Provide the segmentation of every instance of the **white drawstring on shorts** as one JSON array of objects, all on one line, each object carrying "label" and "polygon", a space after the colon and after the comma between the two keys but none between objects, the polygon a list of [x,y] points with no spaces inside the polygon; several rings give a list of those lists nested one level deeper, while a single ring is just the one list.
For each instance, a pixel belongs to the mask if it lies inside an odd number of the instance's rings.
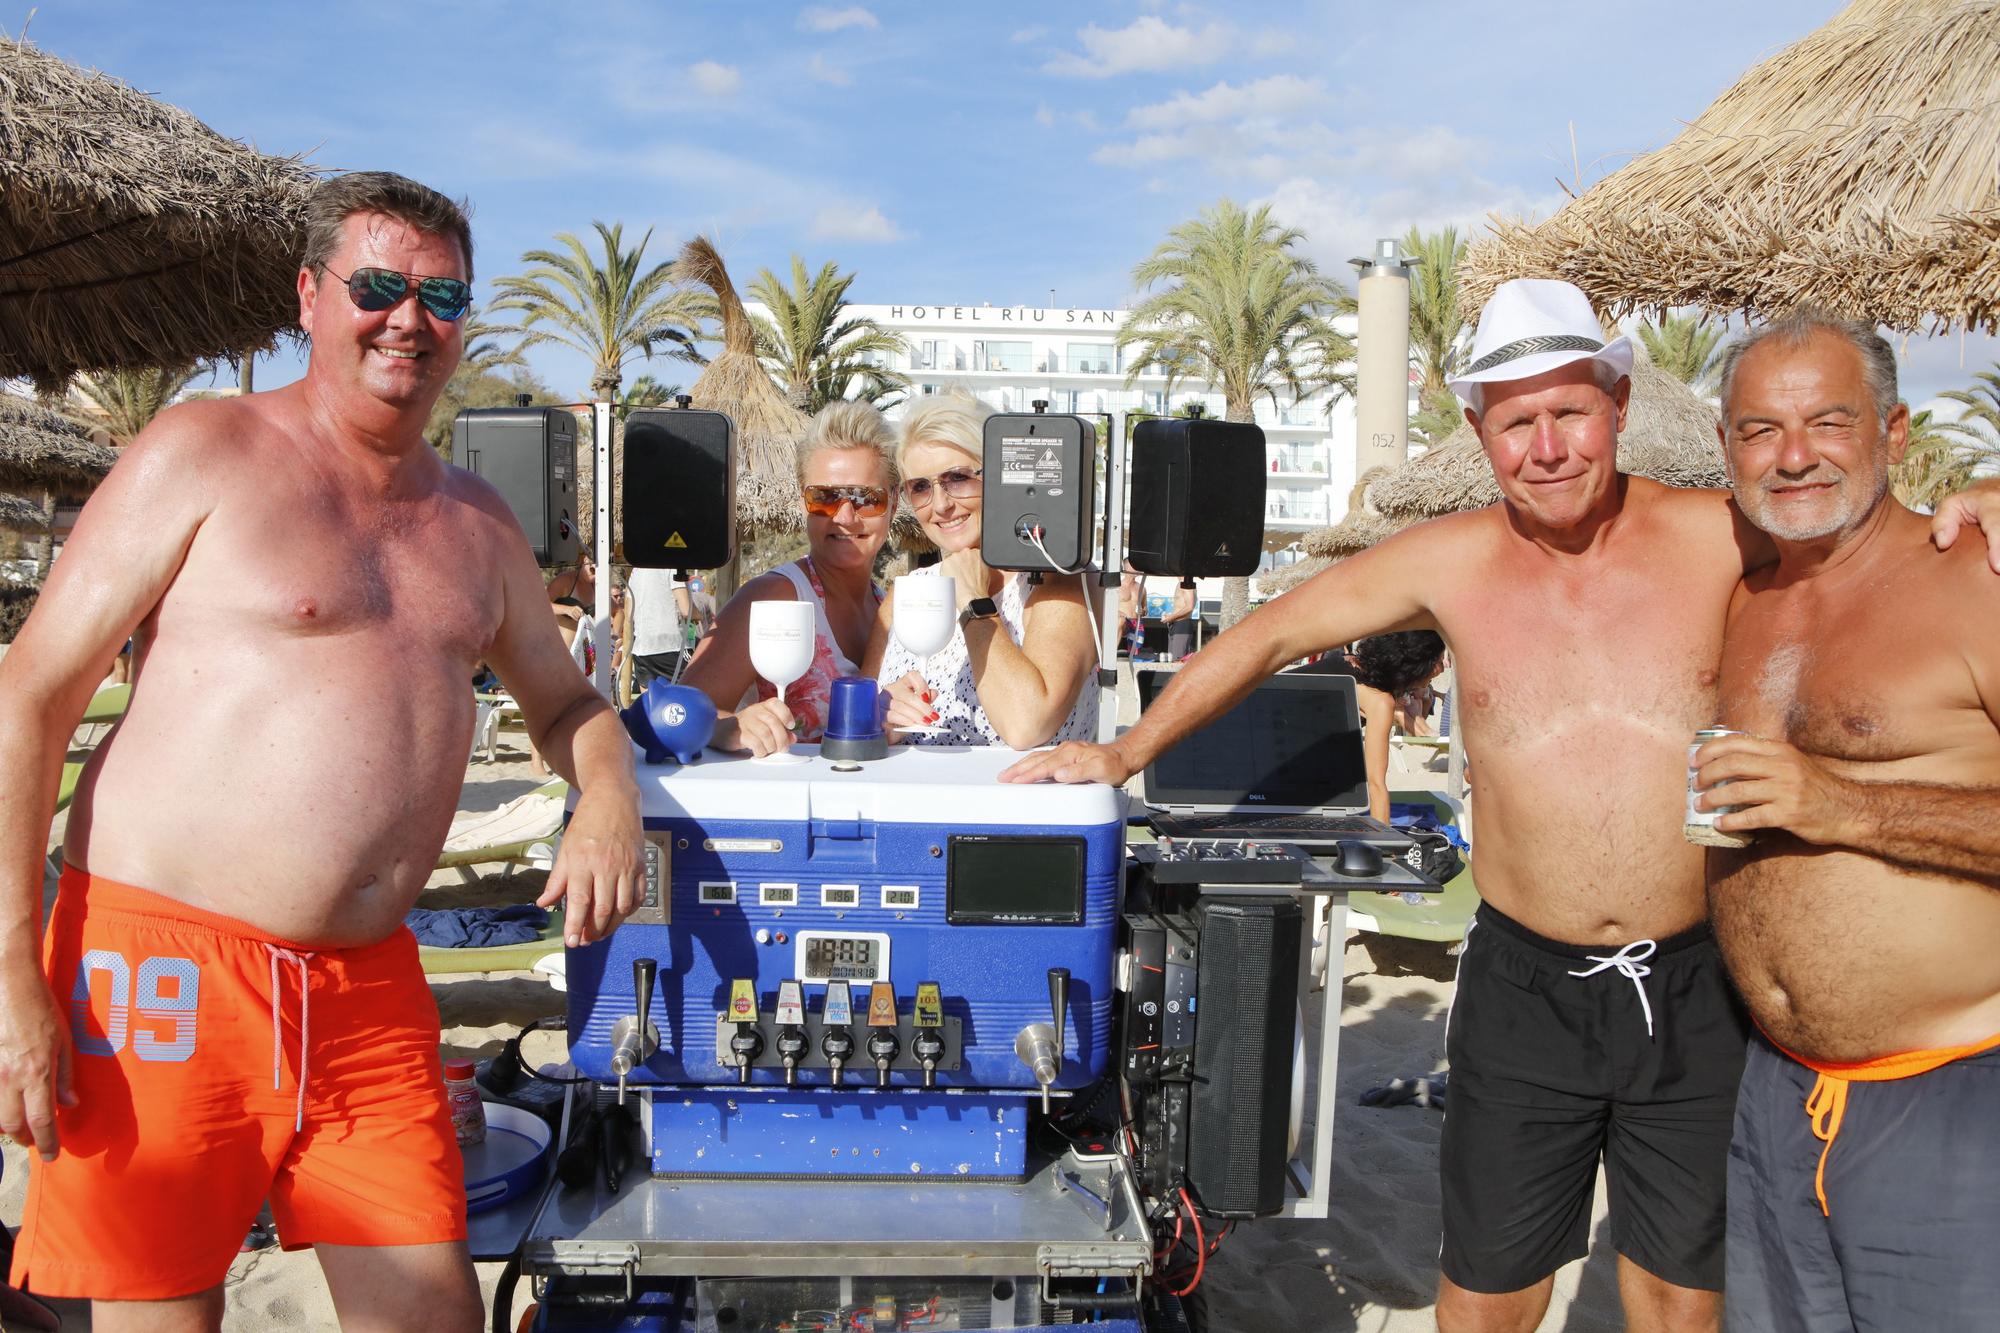
[{"label": "white drawstring on shorts", "polygon": [[296,964],[299,970],[301,990],[301,1019],[300,1064],[297,1079],[297,1098],[295,1120],[295,1133],[303,1131],[303,1110],[309,1058],[309,961],[315,956],[266,943],[270,961],[273,1034],[273,1090],[280,1088],[282,1042],[281,1029],[281,996],[279,972],[279,960]]},{"label": "white drawstring on shorts", "polygon": [[1641,1001],[1649,1038],[1654,1036],[1653,1020],[1643,980],[1652,970],[1643,962],[1657,951],[1657,942],[1651,939],[1641,939],[1628,944],[1611,956],[1586,955],[1586,960],[1596,965],[1585,970],[1572,970],[1567,974],[1573,977],[1589,977],[1609,969],[1614,969],[1633,983]]}]

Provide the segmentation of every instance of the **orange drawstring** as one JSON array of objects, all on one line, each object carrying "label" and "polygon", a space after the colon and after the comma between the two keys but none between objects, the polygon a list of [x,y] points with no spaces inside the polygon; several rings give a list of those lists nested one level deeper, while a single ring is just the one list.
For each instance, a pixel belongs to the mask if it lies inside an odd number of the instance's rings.
[{"label": "orange drawstring", "polygon": [[1813,1134],[1825,1144],[1821,1152],[1815,1178],[1815,1191],[1824,1216],[1830,1217],[1830,1209],[1825,1191],[1824,1178],[1827,1158],[1843,1122],[1849,1086],[1846,1079],[1820,1072],[1805,1102],[1805,1109],[1812,1122]]},{"label": "orange drawstring", "polygon": [[1857,1062],[1820,1062],[1797,1055],[1773,1040],[1771,1044],[1787,1058],[1816,1072],[1817,1079],[1803,1106],[1811,1121],[1814,1135],[1824,1143],[1815,1178],[1815,1191],[1824,1215],[1830,1218],[1830,1209],[1824,1185],[1826,1162],[1843,1122],[1851,1082],[1879,1082],[1894,1081],[1925,1074],[1949,1064],[2000,1047],[2000,1033],[1983,1041],[1949,1048],[1904,1051]]}]

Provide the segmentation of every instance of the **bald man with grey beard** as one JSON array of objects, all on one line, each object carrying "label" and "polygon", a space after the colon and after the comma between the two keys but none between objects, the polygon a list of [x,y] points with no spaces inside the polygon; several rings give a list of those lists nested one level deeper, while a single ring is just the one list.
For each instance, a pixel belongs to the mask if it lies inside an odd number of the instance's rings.
[{"label": "bald man with grey beard", "polygon": [[1741,511],[1776,543],[1778,562],[1747,575],[1731,602],[1721,669],[1722,718],[1741,734],[1710,741],[1697,754],[1703,808],[1725,808],[1716,827],[1753,838],[1747,849],[1709,853],[1709,896],[1719,947],[1757,1025],[1741,1087],[1731,1154],[1726,1278],[1728,1328],[1763,1333],[1974,1327],[2000,1305],[2000,949],[2000,595],[2000,588],[1972,548],[1934,549],[1927,521],[1890,495],[1887,474],[1908,448],[1908,408],[1897,401],[1893,352],[1872,328],[1805,311],[1752,335],[1729,353],[1721,430]]}]

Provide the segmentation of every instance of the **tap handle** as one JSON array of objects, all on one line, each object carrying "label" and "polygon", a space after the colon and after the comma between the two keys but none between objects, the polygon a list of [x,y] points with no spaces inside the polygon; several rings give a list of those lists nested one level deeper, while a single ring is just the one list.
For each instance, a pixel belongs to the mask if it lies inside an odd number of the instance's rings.
[{"label": "tap handle", "polygon": [[1062,967],[1053,967],[1048,970],[1047,976],[1055,1036],[1055,1056],[1059,1067],[1063,1057],[1070,971]]},{"label": "tap handle", "polygon": [[642,957],[633,960],[633,973],[636,1014],[643,1045],[655,985],[658,965],[654,958]]}]

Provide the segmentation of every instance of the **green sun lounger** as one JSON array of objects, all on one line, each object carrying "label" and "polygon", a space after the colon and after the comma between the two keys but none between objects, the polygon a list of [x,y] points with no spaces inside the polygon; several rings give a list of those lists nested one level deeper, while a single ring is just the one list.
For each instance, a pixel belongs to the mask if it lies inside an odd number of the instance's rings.
[{"label": "green sun lounger", "polygon": [[[1480,901],[1468,862],[1466,866],[1436,893],[1412,894],[1413,902],[1401,894],[1353,893],[1349,899],[1349,925],[1364,931],[1418,940],[1451,943],[1461,940]],[[1391,802],[1431,803],[1444,821],[1457,822],[1460,813],[1449,800],[1435,792],[1421,791],[1391,793]]]}]

